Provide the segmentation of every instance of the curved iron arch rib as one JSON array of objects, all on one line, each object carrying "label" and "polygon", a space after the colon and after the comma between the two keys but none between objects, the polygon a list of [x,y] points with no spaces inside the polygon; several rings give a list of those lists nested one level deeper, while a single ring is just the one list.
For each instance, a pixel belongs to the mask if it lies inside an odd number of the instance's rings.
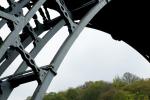
[{"label": "curved iron arch rib", "polygon": [[[57,74],[57,70],[73,43],[79,35],[84,28],[91,20],[108,2],[105,0],[84,0],[80,2],[74,1],[70,1],[73,3],[65,3],[68,1],[58,0],[54,0],[50,1],[42,0],[34,1],[36,0],[21,0],[17,2],[13,0],[8,0],[9,6],[8,8],[0,9],[0,19],[1,17],[0,24],[1,29],[4,24],[7,24],[11,31],[5,40],[0,40],[1,44],[0,49],[0,77],[4,72],[6,70],[19,54],[22,56],[23,62],[15,72],[14,74],[4,77],[0,78],[0,99],[5,100],[7,99],[13,90],[15,88],[22,84],[27,83],[33,81],[37,81],[38,85],[31,100],[41,100],[44,95],[44,93],[47,89],[53,78]],[[69,30],[69,34],[65,41],[60,48],[53,59],[50,64],[42,67],[38,67],[35,62],[34,59],[47,42],[54,36],[59,29],[67,24]],[[47,9],[48,7],[57,11],[62,15],[54,19],[48,18],[50,16]],[[34,46],[31,52],[26,52],[25,49],[33,41]],[[38,11],[43,19],[43,23],[40,23],[37,17],[38,17],[36,13]],[[36,25],[33,29],[29,22],[32,17]],[[48,30],[47,34],[43,38],[39,38],[38,36]],[[23,15],[22,8],[26,8],[29,10],[27,14]],[[80,18],[80,23],[75,23],[75,19]],[[27,67],[31,67],[31,70],[26,71]],[[44,15],[43,9],[46,11]],[[70,6],[74,4],[76,6]],[[41,6],[44,6],[42,10]],[[18,33],[21,32],[21,34]]]},{"label": "curved iron arch rib", "polygon": [[[133,0],[129,2],[126,0],[112,0],[110,3],[110,0],[79,0],[81,1],[73,0],[19,0],[19,2],[14,2],[14,0],[7,0],[10,5],[7,9],[0,7],[0,18],[2,18],[0,21],[0,29],[5,24],[7,24],[11,31],[5,41],[0,38],[0,77],[20,53],[24,61],[19,67],[14,74],[0,79],[0,100],[6,100],[9,96],[13,90],[15,88],[22,84],[27,83],[33,81],[37,81],[38,85],[31,100],[42,100],[44,93],[47,89],[53,78],[57,73],[57,71],[61,63],[74,42],[77,38],[85,26],[89,27],[104,31],[112,35],[113,38],[117,40],[122,40],[129,44],[142,54],[148,61],[150,61],[149,57],[150,55],[148,43],[149,43],[148,33],[150,33],[148,27],[149,22],[148,9],[147,2],[142,2],[139,0]],[[55,35],[57,31],[61,29],[64,26],[68,26],[69,34],[68,36],[54,57],[50,64],[42,67],[38,67],[34,61],[34,59],[47,42]],[[60,16],[54,19],[51,19],[47,8],[53,9],[59,12]],[[25,49],[32,41],[34,45],[34,47],[30,53],[26,52]],[[34,21],[37,27],[32,28],[29,23],[31,17]],[[37,12],[38,11],[43,19],[43,23],[39,23]],[[25,15],[23,15],[22,8],[26,8],[30,11]],[[48,31],[43,38],[37,37],[41,34],[46,31]],[[75,23],[76,19],[81,21],[79,23]],[[32,69],[28,71],[25,70],[29,67]],[[21,34],[18,33],[22,30]],[[44,8],[45,14],[43,11]],[[43,8],[40,7],[43,6]]]}]

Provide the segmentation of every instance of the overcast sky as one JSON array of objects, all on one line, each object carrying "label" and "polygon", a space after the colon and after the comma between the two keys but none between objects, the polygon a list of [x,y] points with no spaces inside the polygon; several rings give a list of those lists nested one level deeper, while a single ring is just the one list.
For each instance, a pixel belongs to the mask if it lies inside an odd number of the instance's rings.
[{"label": "overcast sky", "polygon": [[[112,81],[114,77],[118,75],[120,76],[126,72],[130,72],[139,76],[140,77],[145,78],[149,78],[150,76],[150,64],[137,52],[132,48],[125,43],[121,41],[121,42],[113,40],[109,34],[105,33],[95,30],[86,28],[81,34],[70,50],[60,67],[58,71],[58,75],[55,77],[50,86],[47,92],[56,92],[61,91],[67,89],[71,87],[75,87],[84,84],[84,82],[89,81],[104,80],[110,82]],[[62,36],[60,35],[59,34],[62,34],[68,30],[65,28],[63,28],[55,38],[55,39],[48,43],[46,47],[45,48],[36,59],[37,64],[40,66],[48,64],[50,59],[52,58],[51,53],[52,55],[53,50],[50,49],[54,48],[58,48],[54,46],[61,44],[57,41],[61,40]],[[32,93],[35,87],[36,83],[35,81],[34,83],[32,83],[21,86],[15,90],[9,99],[10,100],[21,100],[26,98],[26,96],[32,95]]]},{"label": "overcast sky", "polygon": [[[150,76],[150,64],[136,51],[135,50],[125,43],[121,41],[117,41],[113,40],[109,34],[99,31],[92,29],[90,29],[86,28],[81,34],[72,47],[62,63],[58,71],[57,75],[52,82],[47,92],[55,92],[62,91],[71,87],[75,87],[84,84],[84,82],[89,81],[104,80],[110,82],[112,81],[114,77],[118,75],[120,76],[122,75],[126,72],[130,72],[142,78],[149,78]],[[63,28],[59,33],[55,38],[50,41],[40,53],[35,60],[38,66],[42,66],[50,63],[50,61],[63,41],[67,34],[63,34],[67,32],[67,28]],[[27,96],[31,96],[37,84],[36,82],[32,82],[24,85],[19,86],[17,89],[15,89],[11,96],[10,96],[8,100],[24,100]],[[21,63],[20,57],[19,56],[15,63],[11,64],[11,67],[2,75],[5,76],[13,73],[17,67],[15,67]],[[3,28],[0,32],[0,36],[5,35],[7,34],[3,34],[1,33],[5,31],[8,29]],[[32,45],[31,45],[25,50],[29,51],[32,47]],[[1,1],[2,5],[5,5],[5,3]],[[7,0],[2,0],[5,1]]]}]

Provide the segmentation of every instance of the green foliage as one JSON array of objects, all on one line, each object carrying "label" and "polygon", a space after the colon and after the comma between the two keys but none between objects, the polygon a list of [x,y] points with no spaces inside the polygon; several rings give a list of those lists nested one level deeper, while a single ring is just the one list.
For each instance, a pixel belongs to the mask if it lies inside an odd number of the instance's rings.
[{"label": "green foliage", "polygon": [[70,88],[66,93],[66,95],[65,95],[67,99],[68,100],[78,100],[78,97],[79,93],[76,89],[72,89]]},{"label": "green foliage", "polygon": [[121,78],[117,76],[117,78],[116,76],[113,80],[113,83],[112,83],[114,87],[118,89],[125,86],[126,85],[126,81],[125,83]]},{"label": "green foliage", "polygon": [[137,82],[138,81],[142,80],[142,79],[135,75],[131,73],[128,72],[124,73],[124,74],[121,78],[118,76],[113,79],[113,83],[112,83],[114,87],[118,88],[119,89],[127,85],[129,85]]},{"label": "green foliage", "polygon": [[[54,92],[49,93],[45,95],[43,100],[150,100],[150,81],[149,79],[145,80],[140,78],[133,74],[129,73],[125,73],[122,77],[116,77],[113,79],[113,83],[106,82],[102,81],[91,82],[87,82],[83,85],[76,88],[71,88],[63,92],[54,93]],[[28,97],[27,100],[30,100],[30,97]]]},{"label": "green foliage", "polygon": [[131,91],[129,92],[133,93],[138,97],[145,98],[143,97],[148,97],[149,99],[148,100],[150,99],[150,87],[149,83],[150,85],[150,80],[142,80],[138,81],[132,84],[128,85],[123,88],[125,91]]},{"label": "green foliage", "polygon": [[94,82],[87,82],[83,85],[79,87],[73,89],[73,88],[68,89],[67,91],[56,93],[50,93],[46,95],[45,94],[44,100],[99,100],[99,95],[102,94],[110,89],[113,86],[110,83],[102,81],[98,81]]},{"label": "green foliage", "polygon": [[81,100],[98,100],[99,95],[106,91],[108,91],[111,86],[112,85],[108,83],[103,81],[96,81],[98,82],[94,82],[87,85],[86,88],[82,89],[82,95],[80,99]]},{"label": "green foliage", "polygon": [[43,100],[67,100],[63,94],[64,93],[58,93],[58,94],[53,92],[51,93],[50,93],[46,95],[45,96]]},{"label": "green foliage", "polygon": [[117,88],[111,88],[111,89],[107,91],[100,95],[99,99],[97,100],[128,100],[128,97],[129,93],[125,91],[116,89]]},{"label": "green foliage", "polygon": [[122,78],[122,81],[128,84],[131,84],[137,81],[141,80],[142,79],[137,76],[131,73],[127,72],[125,73],[124,74]]}]

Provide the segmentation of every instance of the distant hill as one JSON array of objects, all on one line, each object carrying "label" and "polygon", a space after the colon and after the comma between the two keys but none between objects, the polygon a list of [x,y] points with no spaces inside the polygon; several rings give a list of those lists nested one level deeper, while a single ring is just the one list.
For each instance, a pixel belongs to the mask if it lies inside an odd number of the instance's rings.
[{"label": "distant hill", "polygon": [[[65,91],[60,92],[56,93],[54,92],[48,93],[45,95],[43,100],[150,100],[150,79],[142,79],[137,76],[132,74],[128,72],[121,77],[115,77],[112,83],[107,82],[103,81],[97,81],[93,82],[91,81],[87,82],[83,85],[79,86],[75,88],[71,88]],[[27,100],[30,100],[30,97],[28,97]]]}]

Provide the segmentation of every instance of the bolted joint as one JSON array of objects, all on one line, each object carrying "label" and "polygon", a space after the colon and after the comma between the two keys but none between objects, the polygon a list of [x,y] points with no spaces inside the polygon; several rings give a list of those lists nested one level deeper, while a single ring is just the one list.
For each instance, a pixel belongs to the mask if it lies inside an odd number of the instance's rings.
[{"label": "bolted joint", "polygon": [[36,47],[41,40],[42,39],[38,37],[34,40],[33,45]]},{"label": "bolted joint", "polygon": [[47,66],[41,69],[48,71],[51,71],[54,76],[58,75],[56,74],[58,73],[54,70],[54,66],[50,65]]},{"label": "bolted joint", "polygon": [[57,74],[58,73],[54,70],[54,66],[51,65],[47,67],[49,68],[49,69],[53,74],[55,77]]},{"label": "bolted joint", "polygon": [[72,14],[71,13],[67,7],[64,1],[65,0],[56,0],[57,5],[58,4],[60,12],[62,15],[68,27],[68,29],[69,33],[73,33],[76,28],[76,26],[72,18]]},{"label": "bolted joint", "polygon": [[40,84],[43,82],[47,74],[47,71],[42,69],[40,69],[40,70],[37,77],[37,82]]}]

